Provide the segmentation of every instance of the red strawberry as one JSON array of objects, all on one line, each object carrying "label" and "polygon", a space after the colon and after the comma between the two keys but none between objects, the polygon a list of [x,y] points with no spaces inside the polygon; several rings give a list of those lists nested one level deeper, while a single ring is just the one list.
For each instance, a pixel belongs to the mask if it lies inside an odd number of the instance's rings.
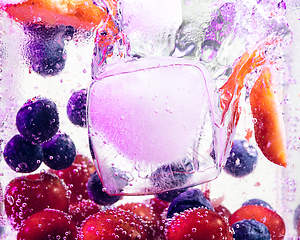
[{"label": "red strawberry", "polygon": [[83,199],[90,199],[87,193],[87,189],[86,185],[90,176],[91,173],[95,172],[95,168],[91,160],[88,158],[81,155],[77,155],[74,162],[69,168],[62,170],[54,170],[50,169],[49,171],[52,173],[56,174],[60,179],[62,179],[69,188],[71,191],[71,196],[70,200],[71,204],[73,204]]},{"label": "red strawberry", "polygon": [[67,198],[67,190],[65,186],[62,182],[57,176],[47,173],[42,173],[25,176],[16,178],[11,181],[6,188],[4,201],[6,214],[10,220],[13,227],[18,228],[23,220],[34,214],[46,208],[51,208],[60,210],[66,212],[68,211],[69,203],[69,198]]},{"label": "red strawberry", "polygon": [[147,226],[146,226],[150,234],[152,234],[154,237],[155,232],[158,227],[158,224],[157,219],[153,211],[153,209],[151,205],[145,203],[131,202],[132,203],[128,203],[118,206],[118,208],[129,211],[139,217],[145,222]]},{"label": "red strawberry", "polygon": [[154,197],[156,198],[153,198],[149,199],[149,204],[151,205],[157,221],[157,225],[155,229],[155,237],[158,239],[164,239],[165,232],[164,231],[166,226],[166,222],[167,210],[170,204],[170,203],[159,199],[159,198]]},{"label": "red strawberry", "polygon": [[285,224],[282,218],[275,212],[266,207],[255,205],[247,205],[240,208],[236,211],[230,216],[229,221],[230,225],[232,225],[236,222],[240,221],[244,219],[249,219],[247,220],[253,219],[266,225],[271,235],[272,240],[279,240],[284,239],[285,231]]},{"label": "red strawberry", "polygon": [[85,200],[85,199],[73,205],[70,205],[69,209],[69,213],[72,217],[72,221],[76,224],[76,226],[80,227],[82,223],[87,217],[96,213],[100,211],[102,208],[101,206],[95,203],[91,200]]},{"label": "red strawberry", "polygon": [[143,221],[138,217],[137,217],[129,211],[125,211],[121,209],[117,208],[118,209],[108,209],[92,215],[86,219],[83,224],[80,231],[80,240],[98,240],[102,239],[109,240],[113,240],[117,239],[122,240],[138,240],[153,239],[151,235],[148,233]]},{"label": "red strawberry", "polygon": [[75,224],[71,221],[69,216],[63,212],[57,210],[49,209],[44,210],[36,213],[32,215],[24,221],[19,231],[17,236],[17,240],[33,240],[56,239],[73,240],[77,239],[77,230]]},{"label": "red strawberry", "polygon": [[179,215],[175,216],[172,220],[168,225],[166,231],[166,239],[174,240],[191,239],[212,240],[210,239],[221,240],[227,239],[228,240],[234,239],[233,238],[231,229],[226,221],[218,214],[213,211],[207,209],[201,208],[193,208],[185,211]]}]

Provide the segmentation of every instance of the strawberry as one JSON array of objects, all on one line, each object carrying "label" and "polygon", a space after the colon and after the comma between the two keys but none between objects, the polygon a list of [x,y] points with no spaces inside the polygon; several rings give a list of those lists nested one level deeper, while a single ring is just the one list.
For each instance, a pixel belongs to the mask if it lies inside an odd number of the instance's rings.
[{"label": "strawberry", "polygon": [[79,235],[81,240],[94,240],[103,239],[108,240],[112,239],[127,240],[139,240],[152,239],[152,236],[148,232],[144,222],[138,217],[129,211],[127,211],[117,208],[119,209],[108,209],[105,211],[101,211],[89,217],[83,222]]},{"label": "strawberry", "polygon": [[279,102],[275,93],[273,89],[272,76],[271,71],[266,67],[262,69],[261,74],[255,83],[250,93],[250,102],[252,114],[254,119],[256,119],[254,126],[255,138],[258,145],[265,157],[272,162],[281,166],[286,167],[287,163],[286,161],[287,157],[286,147],[285,132],[283,116],[279,106]]},{"label": "strawberry", "polygon": [[129,211],[142,219],[147,224],[149,232],[154,235],[156,229],[158,229],[158,222],[156,217],[153,211],[153,209],[151,205],[145,203],[135,202],[129,202],[131,203],[126,203],[119,206],[118,207],[118,208]]},{"label": "strawberry", "polygon": [[95,171],[95,167],[90,159],[82,155],[78,154],[75,159],[74,163],[68,168],[63,170],[54,170],[50,169],[49,172],[54,174],[64,181],[71,191],[71,194],[70,203],[73,204],[83,199],[90,199],[87,192],[87,188],[86,185],[88,181],[91,174]]},{"label": "strawberry", "polygon": [[189,239],[194,239],[209,240],[213,239],[217,240],[226,239],[228,240],[233,239],[231,229],[227,222],[217,213],[211,210],[202,208],[195,208],[186,210],[182,213],[173,217],[171,221],[167,226],[166,231],[166,239],[174,240]]},{"label": "strawberry", "polygon": [[82,223],[87,217],[96,213],[100,211],[102,208],[101,206],[97,204],[90,200],[87,200],[83,199],[83,200],[74,204],[70,205],[68,214],[69,213],[72,217],[72,221],[76,224],[76,226],[80,227]]},{"label": "strawberry", "polygon": [[70,25],[78,29],[83,28],[81,29],[89,30],[95,27],[103,21],[105,21],[108,15],[105,9],[95,5],[92,0],[76,0],[66,1],[44,0],[28,0],[21,3],[10,5],[6,5],[4,9],[12,18],[18,22],[25,24],[32,23],[37,23],[39,22],[48,25]]},{"label": "strawberry", "polygon": [[47,208],[57,209],[66,212],[68,211],[69,203],[69,199],[67,196],[67,190],[65,186],[62,182],[57,176],[47,173],[42,172],[42,173],[24,176],[13,179],[7,186],[5,192],[5,196],[4,200],[5,208],[6,213],[13,227],[18,229],[22,221],[35,213]]},{"label": "strawberry", "polygon": [[73,240],[77,240],[77,230],[75,224],[71,221],[69,216],[65,213],[57,210],[49,209],[44,210],[36,213],[32,215],[24,221],[19,231],[17,236],[17,240],[31,240],[56,239]]},{"label": "strawberry", "polygon": [[285,224],[283,220],[280,215],[270,209],[269,208],[257,205],[247,205],[240,208],[236,211],[229,217],[229,221],[230,225],[232,225],[236,222],[246,219],[251,220],[249,219],[253,219],[266,225],[271,235],[272,240],[279,240],[284,239],[285,233]]}]

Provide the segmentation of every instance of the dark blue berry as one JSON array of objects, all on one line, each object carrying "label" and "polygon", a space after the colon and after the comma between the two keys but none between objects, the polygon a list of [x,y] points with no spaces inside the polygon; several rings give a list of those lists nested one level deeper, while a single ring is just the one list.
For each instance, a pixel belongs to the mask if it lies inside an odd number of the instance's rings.
[{"label": "dark blue berry", "polygon": [[90,177],[87,184],[87,188],[88,194],[91,200],[100,205],[110,205],[115,203],[122,198],[120,197],[122,196],[113,196],[109,195],[104,191],[102,183],[97,173],[98,172],[94,172]]},{"label": "dark blue berry", "polygon": [[294,227],[296,230],[298,226],[298,222],[300,221],[300,205],[298,205],[294,212],[294,218],[293,221]]},{"label": "dark blue berry", "polygon": [[59,119],[58,110],[56,104],[52,101],[48,99],[44,98],[33,98],[26,103],[20,109],[17,114],[16,119],[16,125],[18,130],[23,137],[28,141],[36,143],[41,143],[48,140],[56,134],[58,130],[59,126]]},{"label": "dark blue berry", "polygon": [[179,163],[173,163],[161,166],[156,171],[151,174],[150,179],[152,181],[153,185],[154,186],[162,190],[167,189],[172,189],[183,186],[187,181],[187,180],[190,175],[194,170],[194,166],[191,160],[186,158],[187,159],[185,159]]},{"label": "dark blue berry", "polygon": [[247,175],[251,173],[254,169],[256,165],[258,156],[257,150],[252,146],[251,146],[244,140],[235,140],[233,143],[231,151],[224,168],[225,172],[235,177],[242,177]]},{"label": "dark blue berry", "polygon": [[239,221],[233,224],[232,227],[234,231],[233,238],[233,239],[238,240],[270,240],[271,238],[270,233],[268,229],[264,224],[257,221],[253,219],[249,220],[244,219],[246,220]]},{"label": "dark blue berry", "polygon": [[87,101],[87,90],[85,89],[83,89],[79,91],[73,93],[71,97],[69,98],[67,106],[67,114],[70,121],[75,125],[81,126],[82,127],[86,127],[86,111],[87,105],[86,107]]},{"label": "dark blue berry", "polygon": [[64,38],[67,38],[70,33],[66,31],[66,27],[62,25],[58,26],[47,26],[39,24],[30,24],[25,27],[25,32],[30,36],[28,44],[26,46],[26,50],[28,59],[33,70],[34,71],[43,76],[53,76],[57,74],[64,68],[67,56],[64,47]]},{"label": "dark blue berry", "polygon": [[43,158],[43,152],[42,147],[38,144],[33,144],[27,141],[20,135],[16,135],[9,140],[9,142],[5,146],[3,154],[5,160],[9,167],[13,170],[17,172],[24,173],[29,173],[34,171],[39,168],[42,162]]},{"label": "dark blue berry", "polygon": [[168,191],[154,195],[159,199],[167,202],[172,202],[178,195],[188,190],[186,189],[188,188],[179,188],[181,189],[177,189]]},{"label": "dark blue berry", "polygon": [[188,209],[196,208],[201,207],[206,208],[210,210],[214,210],[213,206],[212,205],[209,200],[205,197],[201,190],[197,189],[191,189],[189,190],[184,192],[177,196],[171,203],[168,209],[167,216],[167,218],[172,218],[172,216],[176,213],[180,213]]},{"label": "dark blue berry", "polygon": [[247,201],[242,204],[242,206],[251,205],[256,205],[265,207],[271,209],[269,210],[273,210],[273,209],[270,204],[260,199],[251,199]]},{"label": "dark blue berry", "polygon": [[72,165],[75,159],[76,155],[76,148],[74,143],[70,137],[66,134],[56,134],[52,139],[48,141],[43,143],[42,146],[44,153],[44,163],[50,168],[56,170],[60,170],[65,169]]}]

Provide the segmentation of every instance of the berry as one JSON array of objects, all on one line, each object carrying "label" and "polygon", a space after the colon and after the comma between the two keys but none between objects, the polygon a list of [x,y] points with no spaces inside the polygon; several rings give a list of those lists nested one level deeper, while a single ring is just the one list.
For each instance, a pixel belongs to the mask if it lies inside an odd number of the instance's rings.
[{"label": "berry", "polygon": [[271,206],[271,205],[264,201],[260,199],[251,199],[247,201],[242,204],[242,206],[251,205],[256,205],[266,207],[270,209],[270,210],[274,210],[273,209]]},{"label": "berry", "polygon": [[76,148],[74,143],[70,137],[66,134],[56,134],[52,139],[42,144],[42,148],[44,152],[44,162],[48,167],[52,169],[59,170],[65,169],[71,166],[75,159],[76,155]]},{"label": "berry", "polygon": [[9,141],[5,146],[3,154],[5,160],[9,167],[13,170],[17,172],[24,173],[29,173],[34,171],[39,168],[42,162],[43,158],[43,151],[41,145],[35,145],[30,142],[26,141],[21,135],[16,135],[9,140]]},{"label": "berry", "polygon": [[27,51],[27,56],[29,60],[30,65],[35,72],[43,76],[52,76],[56,75],[64,69],[65,64],[67,56],[64,47],[64,41],[63,37],[65,32],[66,27],[62,25],[52,26],[47,26],[39,24],[30,24],[25,26],[25,32],[30,36],[26,51]]},{"label": "berry", "polygon": [[237,222],[246,219],[251,220],[249,219],[253,219],[266,225],[271,235],[271,239],[274,240],[279,240],[284,239],[285,233],[285,224],[283,220],[280,215],[266,207],[255,205],[248,205],[240,208],[232,214],[229,218],[229,224],[232,225]]},{"label": "berry", "polygon": [[155,187],[156,187],[162,190],[166,189],[170,189],[179,187],[183,185],[187,182],[188,177],[191,176],[188,174],[194,170],[193,162],[189,159],[185,159],[180,163],[173,163],[159,167],[156,171],[152,173],[150,179]]},{"label": "berry", "polygon": [[110,205],[115,203],[122,198],[119,196],[113,196],[109,195],[104,191],[102,183],[96,171],[90,177],[87,184],[87,188],[88,194],[91,200],[92,200],[96,203],[102,205]]},{"label": "berry", "polygon": [[231,217],[231,212],[224,206],[220,204],[221,205],[215,206],[214,207],[214,211],[223,217],[229,219],[230,215]]},{"label": "berry", "polygon": [[147,228],[150,235],[154,236],[155,234],[158,230],[158,220],[155,215],[153,211],[153,209],[151,205],[146,203],[133,202],[127,203],[126,203],[119,206],[117,207],[126,211],[129,211],[139,217],[147,224],[148,228]]},{"label": "berry", "polygon": [[141,240],[152,239],[148,232],[144,222],[129,211],[127,211],[120,209],[108,209],[105,211],[101,211],[87,218],[84,222],[81,228],[80,233],[80,240],[103,239],[109,239],[132,240]]},{"label": "berry", "polygon": [[186,210],[186,209],[202,207],[211,210],[215,210],[210,202],[199,189],[191,189],[187,191],[182,193],[173,200],[170,205],[168,209],[167,218],[172,218],[175,213],[180,213]]},{"label": "berry", "polygon": [[72,220],[75,224],[76,226],[80,227],[83,221],[89,216],[99,212],[99,211],[103,208],[91,200],[87,200],[83,199],[82,201],[78,202],[73,205],[70,205],[68,214],[69,213],[72,217]]},{"label": "berry", "polygon": [[178,189],[172,190],[157,194],[155,196],[160,199],[167,202],[171,202],[180,194],[188,190],[186,189],[188,188],[182,188]]},{"label": "berry", "polygon": [[298,205],[294,212],[294,221],[293,219],[294,228],[296,229],[298,228],[298,224],[300,221],[300,205]]},{"label": "berry", "polygon": [[253,219],[249,220],[245,219],[246,220],[239,221],[233,224],[232,227],[234,231],[233,238],[236,240],[270,240],[271,238],[270,233],[268,229],[264,224],[257,221]]},{"label": "berry", "polygon": [[69,200],[67,197],[67,190],[61,180],[57,176],[47,173],[42,173],[24,176],[13,179],[6,187],[4,199],[5,211],[9,220],[14,228],[19,228],[22,221],[26,219],[33,214],[47,208],[57,209],[66,212],[68,211],[69,204]]},{"label": "berry", "polygon": [[48,99],[37,97],[39,98],[34,98],[30,100],[21,107],[18,112],[16,118],[16,122],[17,128],[21,135],[27,140],[36,143],[41,143],[49,139],[55,135],[58,130],[59,126],[59,119],[58,110],[56,104],[52,101]]},{"label": "berry", "polygon": [[17,236],[17,240],[29,240],[56,239],[73,240],[77,239],[77,230],[75,224],[71,221],[69,216],[65,213],[57,210],[49,209],[44,210],[36,213],[32,215],[24,221],[19,231]]},{"label": "berry", "polygon": [[87,90],[85,89],[83,89],[79,91],[73,93],[71,97],[69,98],[67,106],[67,114],[70,121],[75,125],[81,126],[82,127],[86,127],[86,123],[87,95]]},{"label": "berry", "polygon": [[172,220],[167,226],[166,231],[166,240],[171,240],[194,239],[209,240],[213,239],[218,240],[224,240],[222,239],[232,240],[232,233],[230,227],[224,219],[218,214],[208,209],[200,208],[196,208],[194,209],[190,209],[185,211],[179,215],[175,216]]},{"label": "berry", "polygon": [[62,179],[68,187],[70,191],[71,189],[70,203],[73,204],[83,199],[90,199],[87,192],[87,186],[86,186],[91,174],[95,172],[95,167],[89,158],[83,156],[83,155],[77,154],[79,155],[76,155],[74,163],[68,168],[61,170],[57,170],[49,169],[49,172],[55,174],[61,179]]},{"label": "berry", "polygon": [[258,153],[254,147],[249,145],[246,140],[235,140],[233,143],[231,151],[224,168],[225,172],[235,177],[242,177],[247,175],[251,173],[254,169],[257,162]]}]

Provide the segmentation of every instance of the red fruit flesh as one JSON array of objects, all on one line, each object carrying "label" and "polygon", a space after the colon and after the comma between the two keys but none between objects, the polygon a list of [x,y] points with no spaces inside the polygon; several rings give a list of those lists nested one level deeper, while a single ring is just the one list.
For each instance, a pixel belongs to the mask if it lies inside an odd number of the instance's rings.
[{"label": "red fruit flesh", "polygon": [[214,239],[217,240],[222,240],[226,239],[229,240],[233,239],[232,233],[230,228],[227,222],[218,214],[213,211],[207,209],[199,208],[194,209],[185,211],[181,214],[172,219],[172,220],[167,227],[166,235],[166,239],[169,240],[195,239],[208,240]]},{"label": "red fruit flesh", "polygon": [[11,5],[6,5],[4,9],[12,18],[18,22],[25,24],[32,23],[42,23],[48,25],[70,25],[76,28],[80,29],[91,30],[91,28],[95,27],[103,21],[105,22],[108,15],[107,14],[106,10],[95,5],[92,0],[66,1],[40,0],[28,0],[22,3]]},{"label": "red fruit flesh", "polygon": [[52,239],[77,240],[77,230],[75,225],[65,213],[57,210],[50,209],[46,209],[42,211],[34,214],[24,221],[19,231],[17,236],[17,240],[37,240]]},{"label": "red fruit flesh", "polygon": [[230,216],[229,221],[230,225],[232,225],[236,222],[246,219],[250,220],[253,219],[266,225],[271,235],[272,240],[279,240],[284,239],[285,233],[285,224],[282,218],[275,212],[267,208],[262,206],[252,205],[248,205],[242,207],[235,212]]},{"label": "red fruit flesh", "polygon": [[30,216],[46,208],[58,209],[62,211],[67,212],[69,207],[69,199],[67,196],[67,190],[65,186],[60,179],[56,176],[52,174],[46,173],[40,173],[16,178],[11,181],[6,188],[4,202],[5,206],[5,210],[9,220],[14,228],[19,228],[22,221],[26,219]]},{"label": "red fruit flesh", "polygon": [[282,114],[281,110],[279,106],[279,102],[273,89],[272,82],[272,78],[271,71],[267,68],[263,68],[262,73],[256,81],[250,93],[250,102],[252,114],[254,119],[256,119],[254,124],[255,136],[256,141],[259,147],[266,158],[270,161],[278,165],[286,167],[287,163],[286,159],[287,159],[285,132],[284,123]]}]

